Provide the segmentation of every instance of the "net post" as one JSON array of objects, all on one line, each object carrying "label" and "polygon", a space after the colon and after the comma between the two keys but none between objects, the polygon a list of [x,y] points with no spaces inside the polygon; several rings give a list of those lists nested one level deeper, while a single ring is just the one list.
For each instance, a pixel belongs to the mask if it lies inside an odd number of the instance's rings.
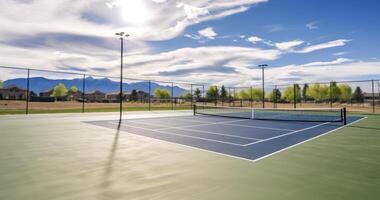
[{"label": "net post", "polygon": [[344,107],[343,110],[343,119],[344,125],[347,125],[347,116],[346,107]]}]

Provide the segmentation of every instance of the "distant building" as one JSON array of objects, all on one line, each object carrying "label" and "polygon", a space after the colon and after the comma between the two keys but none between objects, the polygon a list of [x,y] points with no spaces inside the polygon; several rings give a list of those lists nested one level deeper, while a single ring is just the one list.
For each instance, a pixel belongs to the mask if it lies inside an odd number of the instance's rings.
[{"label": "distant building", "polygon": [[98,91],[93,91],[91,92],[85,93],[85,101],[90,102],[104,102],[106,99],[106,94],[102,92]]},{"label": "distant building", "polygon": [[375,100],[378,104],[378,101],[380,101],[380,96],[379,96],[380,94],[378,93],[370,93],[364,92],[363,94],[364,98],[364,102],[368,103],[372,103],[373,101],[373,96]]},{"label": "distant building", "polygon": [[53,93],[54,89],[49,89],[51,90],[47,90],[39,93],[39,96],[42,97],[51,97]]},{"label": "distant building", "polygon": [[142,91],[138,91],[137,94],[137,100],[139,101],[143,101],[149,98],[149,93]]},{"label": "distant building", "polygon": [[25,100],[27,96],[27,90],[20,88],[15,85],[11,85],[3,88],[0,88],[0,100]]},{"label": "distant building", "polygon": [[[119,102],[120,96],[120,92],[111,92],[113,93],[108,93],[106,94],[106,98],[108,102]],[[123,101],[126,101],[130,99],[131,94],[127,92],[123,92],[123,98],[122,96]]]},{"label": "distant building", "polygon": [[74,92],[70,90],[69,89],[67,96],[67,100],[70,101],[83,101],[83,93],[79,91],[75,92]]}]

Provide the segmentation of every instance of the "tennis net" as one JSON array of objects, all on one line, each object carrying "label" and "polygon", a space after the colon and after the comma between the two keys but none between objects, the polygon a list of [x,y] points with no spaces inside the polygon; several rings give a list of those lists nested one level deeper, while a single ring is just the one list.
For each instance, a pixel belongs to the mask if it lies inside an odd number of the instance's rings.
[{"label": "tennis net", "polygon": [[225,117],[238,118],[248,119],[269,120],[292,121],[320,122],[342,122],[346,125],[346,113],[345,108],[319,108],[297,109],[285,109],[255,108],[233,107],[216,106],[204,105],[194,105],[194,115],[208,115]]}]

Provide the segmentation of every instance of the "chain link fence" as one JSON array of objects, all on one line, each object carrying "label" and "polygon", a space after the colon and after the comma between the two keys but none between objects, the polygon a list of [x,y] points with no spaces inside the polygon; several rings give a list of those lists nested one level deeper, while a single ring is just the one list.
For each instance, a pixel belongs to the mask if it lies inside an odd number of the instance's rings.
[{"label": "chain link fence", "polygon": [[0,114],[42,113],[77,112],[96,112],[119,111],[121,98],[123,102],[123,110],[148,110],[174,110],[191,109],[195,103],[235,107],[270,108],[325,108],[346,107],[349,112],[380,113],[380,80],[371,80],[305,83],[296,83],[281,85],[266,85],[263,92],[261,85],[253,85],[249,87],[234,87],[205,84],[198,84],[135,79],[127,78],[123,79],[122,95],[120,95],[120,77],[116,77],[35,69],[21,68],[0,66]]}]

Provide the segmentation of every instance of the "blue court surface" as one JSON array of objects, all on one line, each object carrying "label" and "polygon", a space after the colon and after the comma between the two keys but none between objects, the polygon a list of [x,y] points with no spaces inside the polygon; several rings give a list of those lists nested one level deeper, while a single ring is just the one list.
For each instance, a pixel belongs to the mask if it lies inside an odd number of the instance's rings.
[{"label": "blue court surface", "polygon": [[[238,119],[214,116],[206,116],[195,116],[168,117],[154,118],[130,119],[125,119],[119,124],[119,120],[97,121],[86,122],[94,125],[116,129],[120,126],[120,130],[133,134],[139,135],[179,144],[225,155],[248,160],[256,160],[322,135],[329,133],[343,126],[342,122],[307,122],[285,121]],[[352,123],[362,118],[351,116],[347,118],[347,123]]]}]

